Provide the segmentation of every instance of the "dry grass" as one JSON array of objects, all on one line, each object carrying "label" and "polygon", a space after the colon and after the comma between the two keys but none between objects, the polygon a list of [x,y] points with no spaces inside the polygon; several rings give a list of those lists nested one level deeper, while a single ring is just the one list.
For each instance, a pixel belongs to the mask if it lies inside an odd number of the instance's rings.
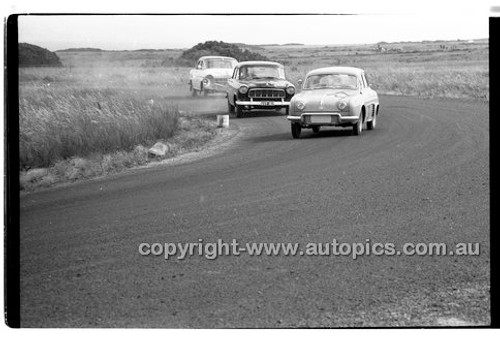
[{"label": "dry grass", "polygon": [[[489,73],[487,65],[469,66],[440,66],[429,64],[423,64],[401,65],[394,67],[394,64],[376,64],[363,62],[349,64],[364,69],[373,88],[381,94],[416,96],[425,98],[444,97],[442,98],[489,100]],[[297,80],[303,78],[307,72],[315,68],[326,67],[326,64],[319,64],[313,68],[309,66],[292,66],[288,74],[292,82],[297,83]]]},{"label": "dry grass", "polygon": [[127,169],[167,158],[173,157],[183,153],[197,149],[215,137],[217,133],[216,123],[207,121],[193,117],[178,117],[178,128],[175,135],[166,140],[159,140],[170,147],[165,157],[156,157],[150,154],[147,147],[140,144],[128,150],[119,150],[106,153],[94,152],[84,157],[76,156],[58,161],[47,168],[36,168],[22,171],[20,177],[20,185],[22,190],[32,190],[41,187],[48,187],[53,185],[117,173]]},{"label": "dry grass", "polygon": [[426,98],[437,97],[485,100],[489,101],[489,71],[488,46],[487,42],[468,43],[469,42],[441,42],[390,44],[382,44],[387,48],[387,52],[377,52],[377,45],[368,45],[344,47],[314,47],[310,46],[288,47],[266,47],[268,56],[286,65],[290,80],[295,83],[309,71],[316,68],[339,65],[353,66],[365,69],[370,79],[369,81],[379,93],[425,97]]},{"label": "dry grass", "polygon": [[174,106],[159,106],[147,101],[141,101],[130,97],[127,93],[111,89],[91,89],[68,86],[44,86],[27,87],[21,88],[20,107],[20,167],[47,167],[59,161],[76,156],[84,157],[94,153],[108,153],[120,150],[129,150],[140,144],[147,144],[159,139],[167,139],[173,135],[177,127],[178,109]]}]

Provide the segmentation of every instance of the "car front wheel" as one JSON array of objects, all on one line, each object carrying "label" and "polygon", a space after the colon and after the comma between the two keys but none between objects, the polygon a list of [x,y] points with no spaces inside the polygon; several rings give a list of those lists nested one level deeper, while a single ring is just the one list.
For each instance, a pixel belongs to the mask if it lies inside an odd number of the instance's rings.
[{"label": "car front wheel", "polygon": [[229,114],[234,114],[235,112],[235,107],[232,105],[231,104],[228,98],[228,110]]},{"label": "car front wheel", "polygon": [[206,97],[208,94],[208,90],[204,89],[203,84],[202,82],[200,85],[200,94],[202,94]]},{"label": "car front wheel", "polygon": [[301,132],[301,127],[300,123],[296,123],[292,122],[291,125],[291,130],[292,136],[295,140],[296,139],[300,138]]},{"label": "car front wheel", "polygon": [[362,130],[363,122],[362,114],[361,116],[360,114],[359,119],[353,126],[353,134],[357,136],[361,134]]},{"label": "car front wheel", "polygon": [[236,111],[236,117],[239,118],[243,117],[243,110],[242,106],[235,105]]}]

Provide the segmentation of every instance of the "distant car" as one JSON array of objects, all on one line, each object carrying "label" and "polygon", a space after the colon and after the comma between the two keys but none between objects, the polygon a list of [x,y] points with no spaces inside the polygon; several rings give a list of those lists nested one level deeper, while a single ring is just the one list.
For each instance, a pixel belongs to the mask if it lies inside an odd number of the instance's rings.
[{"label": "distant car", "polygon": [[365,73],[362,69],[350,67],[329,67],[312,70],[307,74],[303,83],[299,81],[302,86],[301,92],[294,96],[291,102],[289,115],[287,119],[291,121],[291,132],[293,138],[300,138],[302,128],[311,128],[315,133],[319,132],[321,126],[329,126],[352,127],[353,135],[360,135],[365,123],[368,130],[375,129],[379,108],[379,99],[377,93],[371,89]]},{"label": "distant car", "polygon": [[227,79],[231,77],[234,68],[238,62],[237,60],[231,57],[217,56],[202,56],[197,62],[195,68],[190,71],[190,78],[188,84],[193,96],[200,94],[208,95],[210,93],[226,93]]},{"label": "distant car", "polygon": [[235,68],[232,76],[228,81],[227,95],[228,101],[228,109],[231,114],[235,112],[237,117],[242,117],[245,111],[256,109],[272,109],[276,110],[284,108],[287,114],[292,96],[295,94],[295,86],[290,82],[286,80],[284,66],[276,62],[258,61],[246,61],[238,64]]}]

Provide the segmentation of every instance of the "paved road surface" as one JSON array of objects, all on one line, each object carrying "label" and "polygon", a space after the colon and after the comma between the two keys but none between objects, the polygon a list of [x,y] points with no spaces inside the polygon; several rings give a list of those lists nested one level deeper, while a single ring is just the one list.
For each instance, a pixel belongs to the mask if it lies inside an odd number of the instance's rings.
[{"label": "paved road surface", "polygon": [[[187,163],[129,171],[120,175],[23,195],[21,199],[21,325],[29,327],[143,327],[204,327],[387,326],[436,323],[438,317],[478,324],[488,321],[485,296],[489,282],[489,186],[488,105],[466,101],[424,100],[386,96],[381,98],[381,113],[376,130],[366,131],[359,137],[351,136],[347,130],[323,130],[318,135],[304,129],[302,139],[292,141],[288,123],[282,116],[256,115],[230,121],[239,126],[241,133],[225,151]],[[152,256],[143,257],[138,252],[139,243],[198,242],[200,238],[205,242],[223,241],[289,243],[368,242],[395,243],[399,249],[406,242],[481,243],[481,255],[472,257],[365,256],[353,259],[349,256],[310,257],[300,256],[221,257],[211,260],[196,256],[181,260]]]}]

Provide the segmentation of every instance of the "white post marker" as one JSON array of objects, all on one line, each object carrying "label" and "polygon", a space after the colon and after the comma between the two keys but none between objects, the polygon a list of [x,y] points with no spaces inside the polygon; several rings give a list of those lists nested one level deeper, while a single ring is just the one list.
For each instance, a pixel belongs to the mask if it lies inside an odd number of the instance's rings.
[{"label": "white post marker", "polygon": [[225,115],[217,115],[217,126],[220,128],[228,128],[229,126],[229,115],[227,114]]}]

